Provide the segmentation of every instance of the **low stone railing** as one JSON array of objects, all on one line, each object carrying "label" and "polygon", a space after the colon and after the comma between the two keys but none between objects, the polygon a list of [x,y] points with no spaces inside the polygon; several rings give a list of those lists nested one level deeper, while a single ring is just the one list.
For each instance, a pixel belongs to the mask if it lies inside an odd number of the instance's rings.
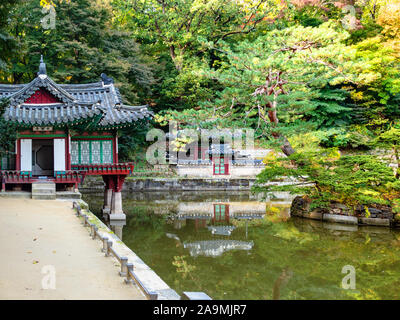
[{"label": "low stone railing", "polygon": [[[159,296],[158,293],[150,290],[145,286],[134,271],[134,265],[128,262],[128,257],[120,256],[112,246],[113,242],[107,237],[101,235],[97,227],[94,223],[90,223],[88,215],[84,214],[79,204],[75,200],[73,203],[73,208],[76,209],[76,215],[79,217],[83,217],[84,220],[83,225],[90,228],[90,237],[94,240],[97,238],[101,240],[103,244],[103,248],[100,250],[105,253],[105,257],[114,256],[120,264],[121,268],[119,273],[121,277],[127,278],[124,280],[126,284],[136,284],[139,288],[149,300],[158,300]],[[196,300],[200,299],[205,300],[212,300],[209,296],[202,292],[185,292],[181,298],[181,299]]]},{"label": "low stone railing", "polygon": [[183,160],[178,160],[177,165],[212,165],[212,161],[210,160],[200,160],[202,159],[196,160],[185,160],[181,159]]},{"label": "low stone railing", "polygon": [[[264,164],[261,160],[251,159],[237,159],[235,160],[231,160],[228,162],[235,166],[256,166],[256,167],[260,166],[264,166]],[[209,166],[213,165],[212,160],[178,160],[177,164],[179,165],[200,166]]]},{"label": "low stone railing", "polygon": [[263,164],[262,160],[258,160],[252,159],[254,160],[244,159],[239,159],[235,160],[232,160],[232,165],[243,166],[264,166],[264,162]]}]

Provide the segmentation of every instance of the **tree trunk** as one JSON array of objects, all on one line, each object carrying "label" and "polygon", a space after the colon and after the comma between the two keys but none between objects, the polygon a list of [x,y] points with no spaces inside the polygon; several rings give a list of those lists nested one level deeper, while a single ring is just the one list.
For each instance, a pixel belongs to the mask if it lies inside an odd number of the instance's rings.
[{"label": "tree trunk", "polygon": [[280,147],[282,151],[286,156],[290,156],[291,154],[295,153],[295,151],[286,137],[279,133],[275,132],[273,132],[272,135],[275,139],[280,139],[284,141]]},{"label": "tree trunk", "polygon": [[[281,148],[282,152],[287,156],[289,156],[295,152],[295,151],[286,137],[281,134],[277,132],[272,132],[272,136],[276,139],[282,139],[283,143],[280,148]],[[273,102],[273,103],[269,105],[268,116],[270,122],[274,124],[278,124],[279,122],[277,115],[276,108],[276,101]]]},{"label": "tree trunk", "polygon": [[178,61],[177,60],[176,54],[175,52],[175,48],[172,44],[170,47],[170,54],[171,58],[173,61],[175,66],[178,71],[181,71],[182,67],[181,63]]}]

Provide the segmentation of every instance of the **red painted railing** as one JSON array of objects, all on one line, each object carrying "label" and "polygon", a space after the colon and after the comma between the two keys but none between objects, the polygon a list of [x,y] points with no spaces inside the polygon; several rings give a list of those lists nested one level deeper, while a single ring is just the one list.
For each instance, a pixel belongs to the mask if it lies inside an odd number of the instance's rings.
[{"label": "red painted railing", "polygon": [[132,163],[123,163],[121,164],[102,164],[80,165],[72,165],[72,169],[75,170],[79,170],[77,171],[83,172],[87,175],[128,175],[132,173],[134,169],[134,164]]},{"label": "red painted railing", "polygon": [[30,183],[30,182],[32,178],[30,173],[27,173],[19,171],[7,171],[3,170],[5,171],[0,171],[0,175],[2,183]]},{"label": "red painted railing", "polygon": [[85,172],[82,172],[73,170],[71,171],[67,171],[63,172],[55,173],[55,182],[58,183],[83,183],[84,178],[85,176]]},{"label": "red painted railing", "polygon": [[[124,163],[122,164],[104,164],[82,165],[74,165],[70,171],[56,172],[53,177],[47,179],[56,183],[75,184],[82,183],[86,175],[114,175],[123,177],[132,174],[134,167],[134,163]],[[5,190],[5,184],[30,184],[36,181],[41,181],[36,177],[32,177],[32,174],[28,172],[4,170],[0,170],[0,174],[1,190]]]},{"label": "red painted railing", "polygon": [[[0,172],[1,190],[5,190],[5,184],[30,184],[37,181],[41,181],[36,177],[32,177],[31,173],[19,171],[1,170]],[[73,171],[67,171],[63,172],[57,173],[52,177],[47,179],[56,183],[74,184],[83,183],[84,178],[85,176],[85,172]]]}]

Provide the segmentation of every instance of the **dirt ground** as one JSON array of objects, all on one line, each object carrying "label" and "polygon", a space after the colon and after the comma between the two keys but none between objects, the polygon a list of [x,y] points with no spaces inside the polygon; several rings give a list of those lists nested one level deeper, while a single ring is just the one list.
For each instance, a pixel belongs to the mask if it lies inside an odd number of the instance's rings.
[{"label": "dirt ground", "polygon": [[89,236],[87,228],[83,227],[79,219],[74,214],[71,201],[45,201],[22,199],[0,199],[0,299],[37,299],[41,300],[52,299],[102,299],[106,300],[115,299],[145,299],[144,295],[134,286],[125,284],[123,278],[118,275],[119,265],[115,258],[105,256],[100,250],[102,245],[100,240],[92,240]]}]

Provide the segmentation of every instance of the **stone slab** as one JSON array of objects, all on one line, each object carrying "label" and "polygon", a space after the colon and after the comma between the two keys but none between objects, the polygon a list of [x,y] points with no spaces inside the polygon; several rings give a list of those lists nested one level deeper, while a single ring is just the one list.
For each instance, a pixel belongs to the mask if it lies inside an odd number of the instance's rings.
[{"label": "stone slab", "polygon": [[81,199],[81,195],[82,196],[80,192],[66,191],[58,191],[60,192],[56,192],[56,198],[59,199],[77,199],[75,200]]},{"label": "stone slab", "polygon": [[358,217],[339,215],[329,214],[325,214],[324,213],[323,218],[324,221],[341,223],[350,224],[358,224]]},{"label": "stone slab", "polygon": [[44,193],[34,193],[36,194],[32,194],[32,199],[35,200],[56,200],[56,194]]},{"label": "stone slab", "polygon": [[390,225],[390,219],[374,218],[361,218],[359,219],[361,224],[379,226],[385,226],[389,227]]}]

